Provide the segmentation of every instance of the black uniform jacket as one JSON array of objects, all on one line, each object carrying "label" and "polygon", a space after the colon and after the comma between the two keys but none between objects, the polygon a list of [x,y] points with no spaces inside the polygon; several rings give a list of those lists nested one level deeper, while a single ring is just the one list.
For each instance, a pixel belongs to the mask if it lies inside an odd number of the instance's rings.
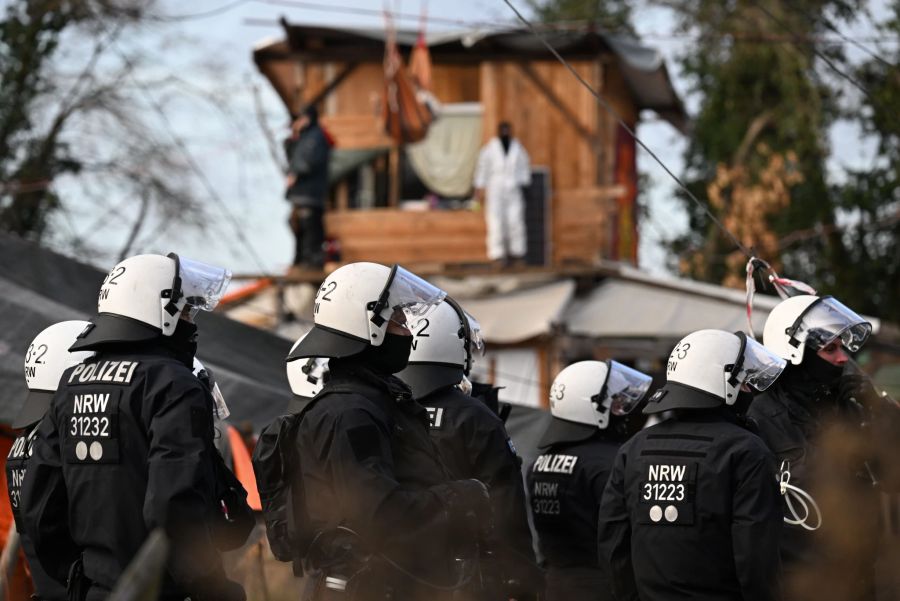
[{"label": "black uniform jacket", "polygon": [[7,484],[10,503],[17,530],[19,534],[22,548],[26,558],[35,588],[35,594],[39,599],[51,601],[63,601],[67,598],[65,582],[52,577],[46,571],[35,553],[32,537],[25,527],[21,514],[21,486],[28,468],[29,460],[32,454],[34,438],[37,434],[37,423],[23,431],[15,440],[7,457],[6,468]]},{"label": "black uniform jacket", "polygon": [[305,414],[298,428],[297,437],[307,514],[312,532],[326,532],[338,526],[344,526],[359,534],[370,552],[385,556],[408,572],[436,584],[450,585],[454,553],[450,543],[452,524],[441,486],[450,478],[429,435],[426,410],[413,400],[408,387],[396,377],[377,375],[347,359],[330,361],[330,380]]},{"label": "black uniform jacket", "polygon": [[528,523],[525,492],[520,459],[501,419],[485,403],[462,392],[453,385],[439,389],[418,400],[429,411],[430,433],[438,448],[442,460],[454,479],[478,479],[488,487],[490,493],[498,552],[507,568],[516,572],[507,575],[521,581],[540,580],[536,567],[532,538]]},{"label": "black uniform jacket", "polygon": [[[789,370],[786,374],[787,378],[775,382],[769,389],[755,397],[747,414],[756,422],[760,436],[775,456],[777,467],[782,465],[791,472],[790,483],[810,492],[811,477],[811,467],[814,463],[817,452],[816,435],[819,429],[821,408],[818,401],[824,401],[825,391],[797,377],[790,377],[795,370]],[[813,534],[800,526],[785,524],[781,542],[781,555],[786,567],[798,561],[808,559],[813,550],[812,544]]]},{"label": "black uniform jacket", "polygon": [[48,413],[40,425],[22,491],[23,513],[26,529],[33,534],[36,555],[50,574],[64,580],[75,548],[83,552],[84,574],[98,589],[111,589],[149,534],[154,528],[163,527],[171,542],[167,573],[163,581],[162,596],[190,595],[195,583],[222,575],[221,563],[210,532],[221,511],[215,498],[215,458],[212,397],[183,360],[176,359],[174,351],[152,342],[136,352],[100,352],[94,358],[64,372]]},{"label": "black uniform jacket", "polygon": [[618,453],[610,479],[604,492],[599,517],[599,541],[602,567],[610,572],[616,599],[650,601],[682,598],[703,601],[764,601],[776,598],[779,573],[778,546],[782,520],[781,505],[772,456],[758,437],[737,423],[729,409],[687,411],[636,434]]},{"label": "black uniform jacket", "polygon": [[540,550],[548,569],[546,597],[550,601],[569,599],[584,599],[599,600],[611,598],[608,581],[598,567],[597,548],[597,518],[601,497],[621,441],[595,427],[585,426],[582,435],[575,440],[558,440],[544,447],[528,473],[528,487],[534,524],[538,537]]}]

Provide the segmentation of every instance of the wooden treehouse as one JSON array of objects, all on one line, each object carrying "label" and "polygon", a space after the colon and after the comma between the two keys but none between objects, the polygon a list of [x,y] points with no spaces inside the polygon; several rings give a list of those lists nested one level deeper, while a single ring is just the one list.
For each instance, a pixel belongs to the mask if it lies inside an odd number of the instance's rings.
[{"label": "wooden treehouse", "polygon": [[[318,106],[324,125],[336,142],[330,169],[331,190],[326,220],[327,235],[339,241],[342,262],[366,260],[415,266],[469,266],[486,263],[484,214],[472,199],[471,181],[478,149],[495,134],[498,123],[507,120],[530,155],[534,175],[532,185],[526,192],[529,249],[527,263],[559,270],[562,266],[591,265],[601,258],[636,262],[637,237],[635,144],[629,135],[565,67],[557,61],[533,34],[524,31],[464,32],[430,35],[427,41],[431,59],[431,92],[438,102],[437,117],[423,143],[401,147],[385,134],[380,105],[383,101],[385,31],[315,27],[283,22],[286,39],[258,44],[253,58],[293,115],[312,102]],[[658,53],[633,41],[586,31],[551,32],[546,38],[593,88],[601,93],[633,129],[643,110],[649,108],[682,132],[686,124],[685,114]],[[417,31],[396,31],[397,46],[407,61],[418,35]]]}]

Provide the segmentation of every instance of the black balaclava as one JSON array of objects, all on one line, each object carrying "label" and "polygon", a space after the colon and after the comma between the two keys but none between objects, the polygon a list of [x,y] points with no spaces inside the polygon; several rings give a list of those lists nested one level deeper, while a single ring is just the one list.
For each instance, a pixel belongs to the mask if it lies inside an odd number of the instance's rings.
[{"label": "black balaclava", "polygon": [[835,402],[834,391],[843,373],[843,367],[836,366],[818,356],[814,350],[808,347],[804,351],[803,361],[798,365],[788,364],[776,383],[779,388],[788,393],[790,397],[814,415],[822,409],[822,405]]},{"label": "black balaclava", "polygon": [[737,398],[735,402],[732,406],[733,410],[739,415],[742,416],[746,414],[755,396],[752,391],[739,390]]},{"label": "black balaclava", "polygon": [[198,332],[197,325],[180,318],[172,335],[167,337],[163,335],[162,340],[164,345],[176,354],[177,358],[188,366],[193,368],[193,360],[197,350],[198,342]]},{"label": "black balaclava", "polygon": [[843,374],[843,367],[835,365],[818,356],[818,354],[810,348],[806,348],[804,353],[804,357],[799,367],[814,381],[823,385],[834,386]]},{"label": "black balaclava", "polygon": [[407,367],[413,338],[411,335],[402,335],[386,333],[381,346],[368,346],[359,356],[359,363],[364,366],[382,375],[391,375],[399,372]]},{"label": "black balaclava", "polygon": [[608,425],[606,429],[600,431],[605,433],[605,436],[614,440],[623,441],[627,440],[643,428],[646,422],[646,418],[638,408],[628,415],[620,416],[610,415]]},{"label": "black balaclava", "polygon": [[498,137],[500,140],[504,150],[504,154],[508,154],[511,143],[512,138],[511,133],[511,125],[507,122],[501,122],[498,127]]}]

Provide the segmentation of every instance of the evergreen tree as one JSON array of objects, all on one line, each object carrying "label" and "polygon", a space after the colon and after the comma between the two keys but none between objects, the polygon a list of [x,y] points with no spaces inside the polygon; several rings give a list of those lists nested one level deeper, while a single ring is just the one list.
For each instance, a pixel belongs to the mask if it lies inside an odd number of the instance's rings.
[{"label": "evergreen tree", "polygon": [[[836,189],[837,204],[844,212],[846,225],[841,228],[841,238],[845,251],[840,267],[836,272],[836,287],[847,303],[860,310],[900,323],[900,116],[897,109],[900,105],[900,50],[894,50],[891,54],[883,55],[873,52],[869,58],[855,73],[856,79],[867,91],[863,99],[863,109],[856,112],[864,132],[878,140],[878,151],[875,163],[870,169],[851,172],[847,182]],[[883,27],[887,35],[900,36],[900,1],[892,5],[893,15]]]},{"label": "evergreen tree", "polygon": [[632,3],[625,0],[528,0],[528,4],[540,21],[547,23],[557,23],[561,25],[569,21],[593,25],[602,30],[607,30],[613,32],[632,32]]}]

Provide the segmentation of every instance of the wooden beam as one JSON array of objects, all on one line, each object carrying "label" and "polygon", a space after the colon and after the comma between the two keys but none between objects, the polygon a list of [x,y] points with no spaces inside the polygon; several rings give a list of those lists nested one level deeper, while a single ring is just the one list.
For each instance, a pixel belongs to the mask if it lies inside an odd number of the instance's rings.
[{"label": "wooden beam", "polygon": [[340,73],[312,98],[304,102],[306,106],[312,106],[316,105],[322,101],[337,89],[356,68],[360,64],[357,62],[352,62],[345,67]]},{"label": "wooden beam", "polygon": [[548,100],[552,106],[562,114],[572,125],[583,139],[596,150],[601,149],[601,141],[600,137],[583,125],[579,117],[567,106],[546,81],[542,79],[529,63],[522,61],[516,61],[516,64],[519,68],[526,76],[541,92]]},{"label": "wooden beam", "polygon": [[393,146],[389,152],[388,182],[389,188],[388,206],[394,208],[398,207],[399,203],[401,190],[400,171],[400,152],[398,146]]},{"label": "wooden beam", "polygon": [[349,207],[349,187],[348,182],[345,180],[337,184],[335,198],[336,196],[336,210],[341,211],[346,211]]},{"label": "wooden beam", "polygon": [[541,341],[537,349],[538,370],[539,406],[545,410],[549,410],[549,390],[551,379],[550,360],[551,362],[551,351],[552,341],[548,339]]}]

